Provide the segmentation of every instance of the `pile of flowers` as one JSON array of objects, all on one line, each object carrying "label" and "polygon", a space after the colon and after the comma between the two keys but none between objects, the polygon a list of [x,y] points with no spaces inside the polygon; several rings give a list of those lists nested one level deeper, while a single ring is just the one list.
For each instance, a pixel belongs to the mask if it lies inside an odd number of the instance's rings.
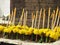
[{"label": "pile of flowers", "polygon": [[43,29],[44,28],[40,29],[34,28],[26,26],[19,26],[21,25],[14,26],[16,25],[10,26],[4,26],[0,25],[0,34],[4,36],[3,37],[12,39],[16,39],[27,40],[39,42],[53,42],[57,40],[59,40],[60,36],[60,27],[56,27],[52,30],[47,28]]}]

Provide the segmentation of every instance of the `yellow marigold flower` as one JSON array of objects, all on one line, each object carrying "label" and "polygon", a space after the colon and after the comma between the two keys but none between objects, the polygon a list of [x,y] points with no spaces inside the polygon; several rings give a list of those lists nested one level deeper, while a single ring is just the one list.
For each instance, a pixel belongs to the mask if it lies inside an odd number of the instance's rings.
[{"label": "yellow marigold flower", "polygon": [[50,34],[51,32],[52,34],[52,30],[49,30],[46,34],[47,38]]},{"label": "yellow marigold flower", "polygon": [[19,29],[18,28],[14,28],[12,31],[14,32],[12,33],[18,33],[19,31]]},{"label": "yellow marigold flower", "polygon": [[23,31],[21,30],[20,29],[18,33],[20,34],[23,34]]},{"label": "yellow marigold flower", "polygon": [[51,29],[44,29],[43,33],[45,33],[45,34]]},{"label": "yellow marigold flower", "polygon": [[35,29],[31,27],[28,29],[33,31]]},{"label": "yellow marigold flower", "polygon": [[0,26],[0,31],[4,30],[5,27],[1,25]]},{"label": "yellow marigold flower", "polygon": [[6,28],[2,31],[5,33],[11,33],[11,30],[8,28]]},{"label": "yellow marigold flower", "polygon": [[29,30],[31,32],[35,31],[33,30],[35,29],[30,27]]},{"label": "yellow marigold flower", "polygon": [[21,34],[25,34],[26,30],[25,29],[21,29],[21,31],[20,29],[18,33]]},{"label": "yellow marigold flower", "polygon": [[17,26],[9,26],[7,27],[11,29],[11,30],[15,28]]},{"label": "yellow marigold flower", "polygon": [[58,40],[58,36],[57,33],[56,33],[52,31],[50,34],[50,38],[52,38],[56,40]]},{"label": "yellow marigold flower", "polygon": [[23,34],[25,34],[26,30],[24,29],[22,29]]},{"label": "yellow marigold flower", "polygon": [[58,32],[54,32],[56,33],[58,37],[60,37],[60,33]]},{"label": "yellow marigold flower", "polygon": [[34,32],[32,31],[34,30],[30,29],[25,31],[25,35],[30,35]]},{"label": "yellow marigold flower", "polygon": [[17,25],[16,28],[21,28],[21,25]]},{"label": "yellow marigold flower", "polygon": [[56,32],[60,32],[60,27],[55,27],[53,31]]},{"label": "yellow marigold flower", "polygon": [[28,26],[22,26],[22,29],[29,29]]},{"label": "yellow marigold flower", "polygon": [[26,30],[25,33],[25,35],[29,35],[29,31]]},{"label": "yellow marigold flower", "polygon": [[39,35],[41,35],[43,33],[44,29],[39,29]]},{"label": "yellow marigold flower", "polygon": [[60,38],[60,34],[59,32],[59,36]]},{"label": "yellow marigold flower", "polygon": [[28,31],[28,32],[30,36],[33,32],[32,31]]},{"label": "yellow marigold flower", "polygon": [[39,34],[39,30],[38,29],[34,29],[33,33],[37,35]]}]

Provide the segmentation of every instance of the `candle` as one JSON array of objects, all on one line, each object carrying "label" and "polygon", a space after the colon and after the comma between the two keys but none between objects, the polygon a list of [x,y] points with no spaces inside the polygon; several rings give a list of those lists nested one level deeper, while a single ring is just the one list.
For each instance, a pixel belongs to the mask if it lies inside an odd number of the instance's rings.
[{"label": "candle", "polygon": [[42,9],[41,7],[39,18],[38,23],[38,30],[39,28],[41,19]]},{"label": "candle", "polygon": [[44,29],[45,18],[45,8],[43,11],[43,27]]},{"label": "candle", "polygon": [[51,8],[49,6],[48,13],[48,21],[47,28],[49,28],[50,16],[50,10]]}]

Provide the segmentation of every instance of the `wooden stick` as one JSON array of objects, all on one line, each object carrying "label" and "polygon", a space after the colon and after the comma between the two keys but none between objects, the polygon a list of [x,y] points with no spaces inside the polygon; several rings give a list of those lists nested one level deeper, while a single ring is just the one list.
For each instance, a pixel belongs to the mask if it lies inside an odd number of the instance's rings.
[{"label": "wooden stick", "polygon": [[48,21],[47,28],[49,28],[50,18],[50,12],[51,8],[49,6],[48,13]]},{"label": "wooden stick", "polygon": [[59,12],[57,22],[56,26],[58,26],[59,21],[60,17],[60,10]]},{"label": "wooden stick", "polygon": [[42,12],[42,8],[41,8],[39,17],[38,24],[38,29],[39,29],[41,18]]},{"label": "wooden stick", "polygon": [[51,29],[53,30],[54,19],[55,11],[56,10],[53,10],[52,14],[51,17],[52,15],[52,20]]},{"label": "wooden stick", "polygon": [[56,21],[59,9],[58,7],[57,7],[55,19],[53,27],[54,29]]},{"label": "wooden stick", "polygon": [[44,29],[45,19],[45,10],[44,8],[43,15],[43,27]]},{"label": "wooden stick", "polygon": [[23,7],[22,15],[21,16],[18,24],[21,25],[22,25],[22,19],[24,15],[24,9]]},{"label": "wooden stick", "polygon": [[34,27],[36,28],[37,19],[38,13],[38,11],[36,11],[36,15],[35,22],[35,26]]},{"label": "wooden stick", "polygon": [[15,25],[15,20],[16,12],[16,8],[14,8],[14,16],[13,21],[13,25]]}]

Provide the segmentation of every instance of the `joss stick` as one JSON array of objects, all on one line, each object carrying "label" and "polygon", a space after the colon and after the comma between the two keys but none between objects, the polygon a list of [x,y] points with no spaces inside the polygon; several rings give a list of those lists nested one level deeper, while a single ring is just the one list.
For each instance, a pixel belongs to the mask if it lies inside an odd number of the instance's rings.
[{"label": "joss stick", "polygon": [[59,22],[59,26],[60,28],[60,24]]},{"label": "joss stick", "polygon": [[13,21],[13,25],[15,25],[15,20],[16,12],[16,8],[14,8],[14,16]]},{"label": "joss stick", "polygon": [[26,16],[25,14],[27,13],[24,13],[24,17],[23,24],[25,27]]},{"label": "joss stick", "polygon": [[33,28],[35,16],[32,12],[32,23],[31,27]]},{"label": "joss stick", "polygon": [[45,8],[43,11],[43,27],[44,29],[45,18]]},{"label": "joss stick", "polygon": [[[36,28],[37,21],[38,15],[38,9],[36,12],[35,24],[34,28],[35,27]],[[39,35],[36,35],[36,40],[35,40],[37,43],[37,36]]]},{"label": "joss stick", "polygon": [[51,17],[52,15],[52,20],[51,29],[53,29],[54,20],[55,10],[54,9],[52,13]]},{"label": "joss stick", "polygon": [[51,8],[49,6],[48,13],[48,21],[47,28],[49,28],[50,18],[50,10]]},{"label": "joss stick", "polygon": [[58,10],[58,6],[57,8],[55,18],[53,28],[54,28],[56,21],[59,9]]},{"label": "joss stick", "polygon": [[[25,14],[27,13],[24,13],[23,17],[24,16],[23,20],[23,24],[24,28],[25,29],[26,24],[25,26],[26,19],[26,15]],[[23,36],[23,41],[24,39],[24,34]]]},{"label": "joss stick", "polygon": [[10,22],[10,15],[8,15],[8,26]]},{"label": "joss stick", "polygon": [[38,30],[39,28],[41,19],[42,9],[41,7],[39,18],[38,23]]},{"label": "joss stick", "polygon": [[38,13],[38,11],[36,11],[36,14],[35,23],[34,27],[36,28],[37,19]]},{"label": "joss stick", "polygon": [[13,11],[12,9],[12,13],[10,18],[12,19],[10,21],[12,22],[10,23],[12,26],[13,22]]},{"label": "joss stick", "polygon": [[[33,29],[34,25],[35,16],[32,11],[32,24],[31,26]],[[33,38],[33,34],[31,37],[31,41]]]},{"label": "joss stick", "polygon": [[21,25],[22,25],[22,19],[24,15],[24,9],[23,7],[22,15],[21,16],[18,24]]},{"label": "joss stick", "polygon": [[59,21],[60,17],[60,10],[59,12],[57,22],[56,26],[58,26]]},{"label": "joss stick", "polygon": [[25,26],[27,22],[27,16],[28,12],[26,10],[26,16],[25,17],[26,19]]}]

